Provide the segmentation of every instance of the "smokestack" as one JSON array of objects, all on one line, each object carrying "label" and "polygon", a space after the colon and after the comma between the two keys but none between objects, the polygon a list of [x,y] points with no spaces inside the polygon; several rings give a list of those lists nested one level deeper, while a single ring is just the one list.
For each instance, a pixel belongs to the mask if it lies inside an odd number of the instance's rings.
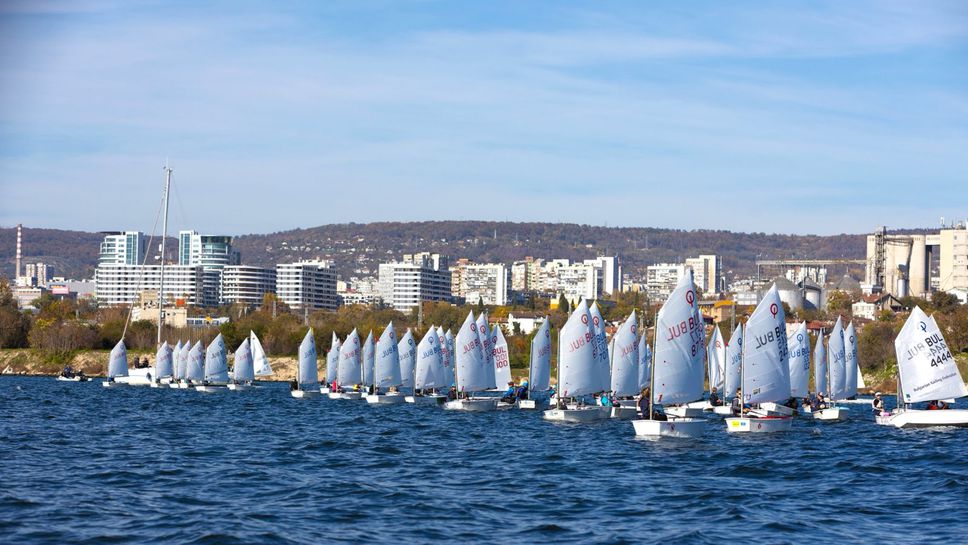
[{"label": "smokestack", "polygon": [[22,244],[22,224],[18,224],[17,227],[16,257],[15,272],[15,281],[21,277]]}]

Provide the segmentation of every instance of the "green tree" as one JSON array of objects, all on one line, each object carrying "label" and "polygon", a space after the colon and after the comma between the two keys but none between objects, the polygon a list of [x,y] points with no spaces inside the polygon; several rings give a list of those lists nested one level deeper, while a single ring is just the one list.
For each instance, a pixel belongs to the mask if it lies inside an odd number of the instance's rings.
[{"label": "green tree", "polygon": [[20,312],[8,283],[4,279],[0,279],[0,348],[19,348],[28,346],[28,334],[30,327],[29,318]]}]

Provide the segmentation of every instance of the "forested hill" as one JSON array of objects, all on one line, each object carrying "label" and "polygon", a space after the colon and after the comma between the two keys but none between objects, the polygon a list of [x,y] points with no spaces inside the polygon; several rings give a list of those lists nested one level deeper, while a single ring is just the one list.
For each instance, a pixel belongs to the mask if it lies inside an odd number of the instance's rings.
[{"label": "forested hill", "polygon": [[[788,235],[702,230],[687,231],[653,228],[622,228],[567,224],[455,221],[398,223],[338,224],[266,234],[236,236],[234,245],[241,251],[243,263],[266,266],[281,262],[319,258],[333,261],[344,278],[376,273],[378,263],[399,259],[403,253],[426,251],[441,253],[453,259],[466,258],[480,262],[509,262],[526,257],[584,259],[606,254],[620,256],[627,272],[634,272],[648,264],[679,261],[702,254],[723,255],[724,269],[738,275],[754,274],[756,258],[864,258],[866,249],[865,234],[832,236]],[[24,228],[25,262],[42,261],[55,264],[57,276],[88,277],[92,275],[102,234],[85,232]],[[16,229],[0,228],[0,261],[3,276],[13,276]]]}]

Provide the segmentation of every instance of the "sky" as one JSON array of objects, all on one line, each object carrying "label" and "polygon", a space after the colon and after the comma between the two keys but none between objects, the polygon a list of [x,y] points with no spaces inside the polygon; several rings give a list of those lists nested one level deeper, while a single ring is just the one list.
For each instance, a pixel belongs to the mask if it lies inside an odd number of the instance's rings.
[{"label": "sky", "polygon": [[521,1],[457,2],[417,1],[237,2],[0,1],[0,225],[72,229],[153,231],[161,200],[166,160],[173,170],[170,228],[234,235],[349,222],[446,220],[550,221],[602,225],[814,234],[868,233],[877,227],[937,227],[940,218],[968,219],[968,1],[749,2]]}]

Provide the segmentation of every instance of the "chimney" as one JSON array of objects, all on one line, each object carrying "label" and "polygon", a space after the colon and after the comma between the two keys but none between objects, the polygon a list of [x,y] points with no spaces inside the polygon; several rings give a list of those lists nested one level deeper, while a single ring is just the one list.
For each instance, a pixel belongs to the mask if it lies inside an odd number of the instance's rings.
[{"label": "chimney", "polygon": [[15,281],[21,277],[22,244],[22,224],[18,224],[17,227],[16,257],[16,261],[15,268],[16,266],[14,281]]}]

